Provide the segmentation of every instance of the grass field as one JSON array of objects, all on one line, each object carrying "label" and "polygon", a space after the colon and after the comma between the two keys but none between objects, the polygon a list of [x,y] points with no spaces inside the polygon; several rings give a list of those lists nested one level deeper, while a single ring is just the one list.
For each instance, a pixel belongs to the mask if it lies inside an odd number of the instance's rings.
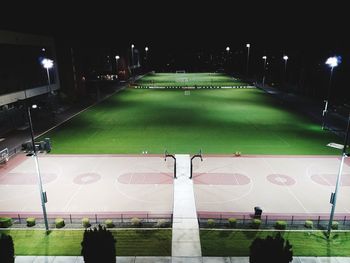
[{"label": "grass field", "polygon": [[[58,256],[62,255],[67,256],[81,256],[81,244],[83,237],[83,230],[52,230],[49,235],[46,235],[44,230],[5,230],[0,232],[11,235],[14,241],[16,255],[43,255]],[[116,244],[116,252],[117,256],[171,256],[171,230],[125,230],[111,231],[117,241]]]},{"label": "grass field", "polygon": [[[335,256],[350,257],[350,232],[333,232],[329,240],[327,239],[322,231],[308,232],[309,231],[301,232],[282,232],[281,233],[285,240],[289,240],[292,246],[294,256]],[[249,247],[256,237],[264,238],[269,235],[271,236],[275,236],[277,232],[255,231],[221,231],[203,230],[200,232],[202,251],[203,256],[249,256]]]},{"label": "grass field", "polygon": [[86,153],[126,153],[139,154],[143,152],[163,154],[166,148],[170,153],[197,153],[201,148],[204,154],[231,154],[239,150],[243,154],[305,154],[309,155],[330,154],[339,154],[339,150],[325,146],[330,142],[342,142],[330,132],[321,130],[321,123],[314,123],[304,116],[292,112],[279,102],[267,94],[257,89],[233,89],[191,90],[189,96],[184,95],[184,91],[178,90],[127,89],[118,93],[96,106],[91,108],[53,131],[43,136],[52,138],[53,153],[69,153],[73,154]]},{"label": "grass field", "polygon": [[197,86],[233,86],[248,85],[239,80],[225,74],[219,73],[186,73],[182,74],[182,73],[177,74],[169,73],[158,73],[154,74],[149,74],[145,76],[138,80],[135,84],[141,86],[159,86],[163,87],[172,86],[172,87],[177,86],[192,86],[190,87]]}]

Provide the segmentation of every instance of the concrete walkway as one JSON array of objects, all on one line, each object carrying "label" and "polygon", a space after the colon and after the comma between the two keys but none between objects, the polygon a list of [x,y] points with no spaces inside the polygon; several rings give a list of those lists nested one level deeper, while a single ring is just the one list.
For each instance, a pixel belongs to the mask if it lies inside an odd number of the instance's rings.
[{"label": "concrete walkway", "polygon": [[[117,263],[249,263],[249,257],[117,257]],[[16,263],[83,263],[84,261],[82,257],[76,256],[53,256],[49,257],[41,256],[17,256],[15,262]],[[292,262],[295,263],[350,263],[350,257],[294,257]]]},{"label": "concrete walkway", "polygon": [[201,250],[199,234],[199,227],[197,217],[193,186],[193,182],[190,178],[190,155],[176,155],[177,171],[176,174],[177,179],[174,179],[174,192],[173,215],[172,238],[172,256],[179,257],[194,257],[201,256]]}]

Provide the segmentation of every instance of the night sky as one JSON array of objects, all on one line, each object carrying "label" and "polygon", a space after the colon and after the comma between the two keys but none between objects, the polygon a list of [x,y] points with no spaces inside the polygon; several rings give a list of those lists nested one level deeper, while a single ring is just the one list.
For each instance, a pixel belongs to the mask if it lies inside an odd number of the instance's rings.
[{"label": "night sky", "polygon": [[313,78],[309,83],[317,94],[317,89],[325,90],[330,70],[323,64],[328,56],[341,55],[343,61],[340,67],[336,69],[333,82],[342,98],[349,98],[348,94],[350,50],[348,35],[349,30],[345,6],[335,3],[316,4],[294,1],[290,4],[284,1],[266,3],[266,1],[241,3],[230,1],[211,1],[207,4],[175,1],[166,1],[155,3],[151,1],[133,2],[128,1],[124,2],[119,1],[111,3],[101,2],[90,3],[86,2],[77,4],[39,3],[9,7],[0,18],[0,29],[7,29],[31,33],[53,36],[57,44],[79,48],[94,48],[109,47],[118,52],[127,50],[133,42],[137,48],[143,50],[145,46],[149,46],[153,65],[157,69],[163,68],[173,59],[176,68],[194,64],[193,69],[198,69],[198,56],[222,53],[228,45],[232,52],[231,57],[233,62],[229,65],[233,71],[242,74],[247,42],[251,44],[251,71],[257,78],[261,74],[262,56],[266,55],[271,59],[270,69],[283,67],[283,62],[280,58],[286,53],[289,57],[290,82],[299,82],[301,71]]}]

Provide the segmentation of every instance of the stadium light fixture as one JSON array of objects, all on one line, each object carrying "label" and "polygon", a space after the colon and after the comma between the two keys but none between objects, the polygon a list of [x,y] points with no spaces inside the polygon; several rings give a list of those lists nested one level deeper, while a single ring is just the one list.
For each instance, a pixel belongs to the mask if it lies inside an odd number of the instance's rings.
[{"label": "stadium light fixture", "polygon": [[249,58],[250,48],[250,44],[248,44],[250,43],[246,44],[247,50],[247,56],[246,71],[246,75],[248,78],[249,63]]},{"label": "stadium light fixture", "polygon": [[335,148],[341,148],[338,146],[342,146],[342,156],[339,168],[336,183],[335,190],[334,194],[332,191],[331,195],[330,202],[332,205],[329,222],[327,232],[327,237],[329,238],[331,231],[336,205],[337,198],[341,180],[343,166],[345,158],[349,156],[349,155],[346,151],[348,143],[349,132],[350,124],[350,115],[349,113],[345,138],[344,143],[344,145],[334,144],[335,143],[330,143],[326,146],[329,146]]},{"label": "stadium light fixture", "polygon": [[145,50],[145,58],[147,61],[148,51],[149,49],[146,45]]},{"label": "stadium light fixture", "polygon": [[332,84],[332,77],[334,68],[338,66],[341,62],[341,57],[339,56],[334,56],[328,58],[325,63],[327,65],[331,68],[330,74],[329,83],[327,94],[327,98],[324,100],[325,104],[324,111],[323,109],[322,116],[322,129],[325,129],[326,124],[326,120],[328,112],[328,107],[330,96],[330,92]]},{"label": "stadium light fixture", "polygon": [[48,85],[47,91],[51,94],[51,86],[50,79],[49,68],[50,70],[53,66],[53,60],[45,58],[41,61],[41,63],[46,70],[47,73]]},{"label": "stadium light fixture", "polygon": [[36,168],[37,175],[38,179],[38,183],[42,208],[43,212],[45,227],[47,234],[49,230],[49,229],[45,203],[47,202],[47,196],[45,191],[43,191],[42,180],[39,165],[36,147],[35,146],[34,135],[32,123],[31,114],[31,108],[36,110],[37,106],[35,103],[34,105],[30,106],[27,107],[28,116],[30,128],[32,145],[32,156],[34,157]]},{"label": "stadium light fixture", "polygon": [[267,56],[263,56],[262,59],[264,60],[263,69],[263,74],[262,85],[264,88],[265,78],[266,68]]},{"label": "stadium light fixture", "polygon": [[226,51],[229,52],[230,51],[230,47],[226,47]]}]

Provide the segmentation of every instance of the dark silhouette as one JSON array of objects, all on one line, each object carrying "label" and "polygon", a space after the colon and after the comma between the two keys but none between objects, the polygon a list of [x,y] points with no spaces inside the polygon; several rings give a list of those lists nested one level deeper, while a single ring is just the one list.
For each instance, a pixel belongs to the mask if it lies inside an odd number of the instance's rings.
[{"label": "dark silhouette", "polygon": [[272,263],[287,263],[293,261],[293,254],[292,247],[287,239],[286,243],[279,232],[276,236],[277,237],[267,236],[266,239],[256,238],[252,243],[250,247],[250,254],[249,263],[265,263],[267,262]]},{"label": "dark silhouette", "polygon": [[84,234],[83,240],[81,244],[82,245],[82,249],[81,253],[84,259],[84,262],[89,263],[98,263],[102,262],[107,263],[116,263],[116,252],[115,245],[116,241],[114,237],[110,231],[106,230],[106,228],[98,224],[98,228],[94,227],[93,229],[85,229]]},{"label": "dark silhouette", "polygon": [[14,246],[12,237],[9,235],[4,234],[0,233],[0,262],[3,263],[14,263]]}]

